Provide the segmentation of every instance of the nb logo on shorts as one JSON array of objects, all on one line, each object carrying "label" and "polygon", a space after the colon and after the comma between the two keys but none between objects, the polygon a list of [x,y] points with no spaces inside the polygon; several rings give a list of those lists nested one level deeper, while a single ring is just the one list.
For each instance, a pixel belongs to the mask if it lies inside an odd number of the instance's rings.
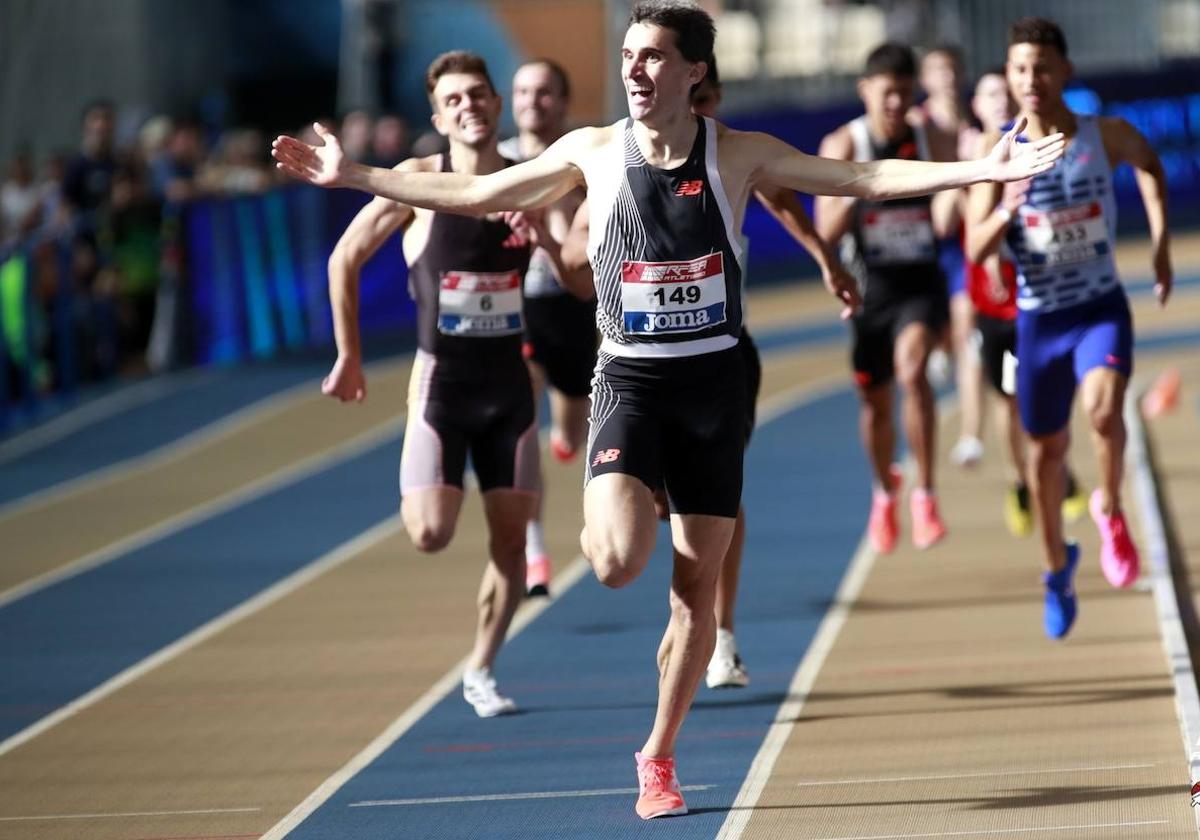
[{"label": "nb logo on shorts", "polygon": [[592,463],[593,467],[614,462],[619,458],[621,449],[615,448],[611,448],[597,451]]},{"label": "nb logo on shorts", "polygon": [[674,194],[675,196],[686,197],[696,196],[702,193],[704,186],[704,180],[685,180],[680,182]]}]

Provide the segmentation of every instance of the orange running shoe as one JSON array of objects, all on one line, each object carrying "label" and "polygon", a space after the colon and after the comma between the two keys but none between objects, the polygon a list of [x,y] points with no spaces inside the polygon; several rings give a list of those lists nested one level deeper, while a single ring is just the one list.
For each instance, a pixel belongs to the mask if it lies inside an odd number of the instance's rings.
[{"label": "orange running shoe", "polygon": [[1181,387],[1181,378],[1178,369],[1170,368],[1159,375],[1143,397],[1141,403],[1143,415],[1151,420],[1174,410],[1178,404]]},{"label": "orange running shoe", "polygon": [[635,807],[636,814],[644,820],[665,816],[686,815],[688,811],[680,790],[680,786],[676,776],[674,758],[652,758],[644,756],[639,752],[635,754],[639,786],[639,797]]},{"label": "orange running shoe", "polygon": [[549,556],[543,553],[532,557],[527,557],[526,590],[526,597],[544,597],[549,595],[549,586],[551,574],[551,562]]},{"label": "orange running shoe", "polygon": [[891,493],[878,489],[873,490],[872,505],[868,523],[868,536],[871,547],[879,554],[887,554],[893,550],[899,534],[899,527],[896,511],[896,496],[902,483],[902,474],[898,465],[892,465],[890,471]]},{"label": "orange running shoe", "polygon": [[551,452],[555,459],[562,463],[568,463],[576,456],[576,449],[570,446],[566,440],[555,430],[552,429],[549,436],[549,447]]},{"label": "orange running shoe", "polygon": [[912,537],[914,546],[920,549],[928,549],[945,537],[946,529],[938,510],[936,496],[923,488],[915,488],[910,495],[910,510],[912,518]]}]

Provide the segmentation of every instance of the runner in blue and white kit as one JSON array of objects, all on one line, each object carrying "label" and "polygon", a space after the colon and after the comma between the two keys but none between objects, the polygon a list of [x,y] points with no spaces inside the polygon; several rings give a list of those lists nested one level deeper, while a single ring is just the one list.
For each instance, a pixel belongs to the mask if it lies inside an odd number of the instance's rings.
[{"label": "runner in blue and white kit", "polygon": [[[590,250],[598,295],[597,322],[604,339],[593,391],[592,424],[581,545],[601,583],[618,588],[635,580],[649,562],[658,531],[652,488],[662,479],[670,496],[673,557],[669,622],[658,651],[659,695],[653,728],[636,758],[640,794],[634,810],[644,819],[686,813],[674,763],[675,742],[715,645],[715,578],[733,531],[740,495],[744,421],[744,372],[736,348],[741,312],[736,237],[749,193],[760,183],[804,191],[887,199],[964,186],[984,180],[1015,180],[1049,170],[1061,155],[1062,137],[1052,137],[1019,149],[1011,132],[983,160],[949,163],[891,160],[856,163],[812,157],[766,134],[736,131],[690,113],[689,92],[704,77],[715,34],[712,19],[695,4],[678,0],[649,0],[635,4],[621,50],[622,74],[630,116],[610,126],[573,130],[533,160],[484,176],[455,173],[401,172],[368,167],[347,160],[334,136],[322,130],[319,148],[287,136],[275,139],[272,153],[283,172],[321,186],[354,188],[435,210],[476,214],[544,207],[581,185],[587,187],[590,205]],[[854,288],[837,289],[844,304],[857,304]]]},{"label": "runner in blue and white kit", "polygon": [[[1080,555],[1078,545],[1064,542],[1061,511],[1071,408],[1077,386],[1090,423],[1101,475],[1101,485],[1092,495],[1089,508],[1102,536],[1101,567],[1110,584],[1121,588],[1131,585],[1138,576],[1138,556],[1121,511],[1120,492],[1126,431],[1122,414],[1124,395],[1132,369],[1133,336],[1129,305],[1114,264],[1116,210],[1111,169],[1122,162],[1134,167],[1150,226],[1157,298],[1164,305],[1172,287],[1163,167],[1147,140],[1123,119],[1076,115],[1067,108],[1061,94],[1071,73],[1065,37],[1055,22],[1039,18],[1023,18],[1012,25],[1005,72],[1029,141],[1059,131],[1070,139],[1062,165],[1027,182],[1008,185],[1006,202],[1001,204],[1001,188],[982,184],[972,188],[969,210],[968,257],[979,263],[1006,241],[1018,265],[1017,394],[1022,422],[1031,437],[1028,477],[1045,548],[1045,632],[1055,639],[1067,634],[1078,611],[1072,578]],[[982,152],[996,133],[980,141]]]}]

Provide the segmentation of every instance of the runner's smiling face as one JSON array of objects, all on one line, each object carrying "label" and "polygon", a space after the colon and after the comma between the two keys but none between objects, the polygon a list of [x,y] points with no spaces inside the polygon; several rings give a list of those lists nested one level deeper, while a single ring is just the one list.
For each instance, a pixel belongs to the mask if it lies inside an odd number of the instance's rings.
[{"label": "runner's smiling face", "polygon": [[513,116],[518,128],[522,131],[537,133],[562,130],[566,121],[568,102],[554,73],[545,64],[533,63],[520,68],[513,79]]},{"label": "runner's smiling face", "polygon": [[674,31],[648,23],[634,23],[627,31],[622,49],[622,79],[625,87],[630,116],[641,121],[678,110],[687,112],[691,87],[704,77],[707,65],[703,62],[690,62],[679,52]]},{"label": "runner's smiling face", "polygon": [[432,122],[437,131],[451,140],[473,148],[481,148],[494,140],[502,104],[500,96],[494,91],[486,78],[476,73],[446,73],[438,79],[431,96],[435,107]]}]

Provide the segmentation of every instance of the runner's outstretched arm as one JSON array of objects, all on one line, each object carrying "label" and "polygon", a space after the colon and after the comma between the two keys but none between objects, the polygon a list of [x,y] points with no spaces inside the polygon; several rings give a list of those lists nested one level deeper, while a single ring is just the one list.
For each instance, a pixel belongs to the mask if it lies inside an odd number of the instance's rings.
[{"label": "runner's outstretched arm", "polygon": [[1017,144],[1016,137],[1024,127],[1025,121],[1020,119],[1010,132],[1005,134],[985,158],[972,161],[932,162],[889,159],[866,162],[840,161],[808,155],[777,139],[764,134],[746,134],[750,158],[758,167],[755,180],[767,181],[813,194],[854,196],[874,200],[885,200],[914,196],[986,181],[1009,181],[1025,179],[1050,169],[1063,154],[1066,142],[1061,132],[1031,143]]},{"label": "runner's outstretched arm", "polygon": [[[322,383],[322,392],[343,402],[365,400],[367,392],[365,377],[362,370],[362,358],[359,331],[359,280],[362,267],[391,235],[412,221],[414,214],[410,207],[386,199],[376,198],[359,211],[337,242],[328,260],[328,284],[338,356],[332,370]],[[411,161],[404,161],[399,168],[411,171]]]},{"label": "runner's outstretched arm", "polygon": [[1165,172],[1160,159],[1144,136],[1123,118],[1104,118],[1101,124],[1106,147],[1114,165],[1121,162],[1127,163],[1134,168],[1136,180],[1148,220],[1152,245],[1152,261],[1156,283],[1154,289],[1160,304],[1165,306],[1173,287],[1173,271],[1169,251],[1168,208]]},{"label": "runner's outstretched arm", "polygon": [[564,136],[537,158],[487,175],[438,172],[404,172],[367,166],[347,160],[336,137],[318,123],[314,128],[323,141],[323,146],[312,146],[289,136],[278,136],[272,145],[272,154],[280,170],[293,177],[319,186],[357,189],[415,207],[469,215],[479,215],[497,211],[534,209],[548,205],[574,188],[584,186],[583,174],[570,160],[570,151],[589,140],[587,133],[597,129],[579,129]]},{"label": "runner's outstretched arm", "polygon": [[588,202],[585,198],[578,208],[567,235],[562,245],[561,255],[566,267],[572,271],[572,276],[578,280],[577,286],[568,286],[568,291],[583,300],[590,300],[595,297],[594,279],[587,254],[587,243],[590,229],[589,220]]},{"label": "runner's outstretched arm", "polygon": [[809,254],[816,262],[821,272],[823,282],[827,290],[845,304],[841,315],[843,319],[851,317],[861,304],[856,281],[845,269],[827,241],[820,237],[794,191],[784,188],[764,186],[755,190],[755,196],[776,220]]}]

